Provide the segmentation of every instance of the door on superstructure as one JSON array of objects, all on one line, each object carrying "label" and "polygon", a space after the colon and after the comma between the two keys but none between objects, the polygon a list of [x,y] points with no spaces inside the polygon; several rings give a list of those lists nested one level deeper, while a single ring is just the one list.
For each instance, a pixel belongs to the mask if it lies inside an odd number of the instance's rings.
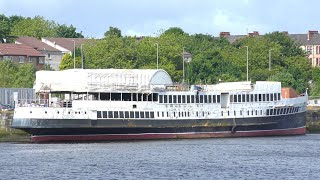
[{"label": "door on superstructure", "polygon": [[221,108],[227,108],[229,105],[229,93],[221,93],[221,103],[220,101],[221,105]]}]

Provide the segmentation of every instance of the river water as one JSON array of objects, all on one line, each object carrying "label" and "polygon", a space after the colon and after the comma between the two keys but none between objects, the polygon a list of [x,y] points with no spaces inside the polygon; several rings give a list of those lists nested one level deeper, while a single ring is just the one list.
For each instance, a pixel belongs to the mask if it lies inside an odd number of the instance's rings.
[{"label": "river water", "polygon": [[320,134],[310,134],[303,136],[277,137],[245,138],[196,139],[187,140],[130,141],[120,142],[56,144],[0,143],[0,179],[320,179]]}]

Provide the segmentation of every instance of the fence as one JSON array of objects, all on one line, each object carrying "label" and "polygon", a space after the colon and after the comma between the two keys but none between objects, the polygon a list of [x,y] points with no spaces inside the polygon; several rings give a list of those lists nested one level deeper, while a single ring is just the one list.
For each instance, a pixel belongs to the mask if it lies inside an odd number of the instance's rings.
[{"label": "fence", "polygon": [[35,99],[35,93],[34,89],[30,88],[0,88],[0,103],[3,104],[8,104],[12,106],[14,105],[14,92],[17,92],[18,94],[18,99]]}]

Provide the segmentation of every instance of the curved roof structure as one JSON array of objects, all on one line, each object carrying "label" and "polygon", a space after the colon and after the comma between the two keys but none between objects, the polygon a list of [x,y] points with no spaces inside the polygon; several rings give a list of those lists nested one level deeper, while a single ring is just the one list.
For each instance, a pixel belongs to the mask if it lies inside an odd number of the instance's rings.
[{"label": "curved roof structure", "polygon": [[166,71],[160,69],[156,70],[146,69],[68,69],[70,70],[56,71],[38,71],[36,74],[36,82],[34,88],[36,92],[46,91],[57,92],[65,91],[78,92],[149,92],[153,90],[157,90],[165,88],[165,86],[173,84],[171,78]]}]

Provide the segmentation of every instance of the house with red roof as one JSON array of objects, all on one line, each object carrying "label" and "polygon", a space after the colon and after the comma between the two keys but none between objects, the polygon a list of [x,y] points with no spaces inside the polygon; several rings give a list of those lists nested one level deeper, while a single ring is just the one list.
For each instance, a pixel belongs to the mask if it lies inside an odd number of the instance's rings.
[{"label": "house with red roof", "polygon": [[0,43],[0,61],[5,59],[10,60],[15,63],[18,64],[32,64],[35,66],[37,70],[40,70],[44,69],[45,59],[45,55],[42,54],[33,48],[29,46],[22,44],[12,44]]},{"label": "house with red roof", "polygon": [[46,64],[49,64],[51,68],[52,68],[55,70],[59,70],[59,65],[64,54],[62,51],[55,48],[47,44],[36,38],[32,37],[18,37],[15,42],[17,44],[22,44],[27,45],[33,48],[45,56],[45,60]]}]

